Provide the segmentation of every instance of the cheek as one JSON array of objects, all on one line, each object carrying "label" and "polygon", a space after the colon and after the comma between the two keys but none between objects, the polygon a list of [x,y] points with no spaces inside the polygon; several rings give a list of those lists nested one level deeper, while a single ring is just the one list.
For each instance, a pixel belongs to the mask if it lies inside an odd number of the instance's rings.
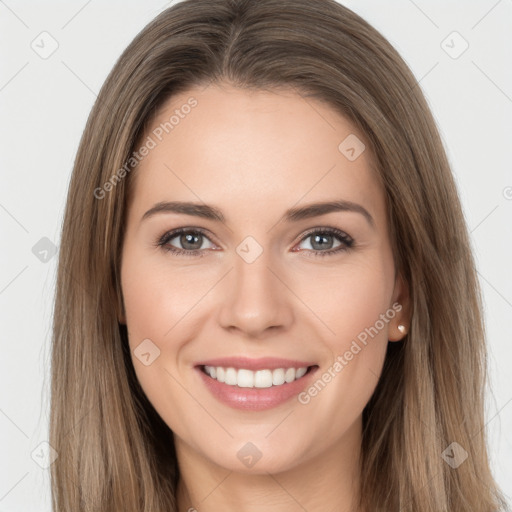
[{"label": "cheek", "polygon": [[[333,350],[344,351],[347,344],[368,328],[372,327],[389,308],[393,290],[393,267],[391,258],[376,257],[339,266],[339,268],[323,269],[315,273],[314,278],[299,273],[295,276],[294,291],[306,304],[310,311],[309,316],[313,314],[325,335],[320,338]],[[387,339],[388,323],[379,322],[377,338]]]},{"label": "cheek", "polygon": [[133,253],[128,255],[124,260],[121,274],[123,295],[128,329],[130,333],[130,343],[133,348],[145,338],[149,338],[166,349],[173,340],[181,338],[175,334],[182,330],[182,326],[187,324],[189,315],[200,298],[208,289],[208,279],[199,279],[195,276],[185,268],[173,268],[165,263],[165,258],[151,258],[146,255]]},{"label": "cheek", "polygon": [[301,292],[303,297],[307,297],[307,305],[319,320],[323,336],[319,338],[330,355],[329,359],[320,370],[313,386],[305,390],[300,401],[315,415],[329,417],[331,424],[348,426],[360,414],[370,398],[376,386],[381,372],[387,349],[389,324],[396,312],[390,305],[393,289],[393,269],[392,260],[380,257],[367,262],[343,267],[329,275],[319,274],[315,275],[315,287],[311,286],[311,282],[302,282]]},{"label": "cheek", "polygon": [[190,402],[190,398],[178,383],[188,376],[190,357],[186,352],[192,341],[200,337],[200,332],[209,320],[211,309],[206,307],[212,289],[219,280],[218,271],[212,266],[199,272],[195,263],[187,265],[185,257],[182,265],[173,265],[169,263],[168,258],[157,253],[151,255],[138,248],[136,244],[127,243],[122,261],[121,274],[121,283],[131,357],[136,374],[144,391],[157,410],[161,410],[168,405],[172,410],[176,409],[175,405]]},{"label": "cheek", "polygon": [[196,336],[196,329],[191,311],[200,298],[208,290],[198,290],[194,281],[183,271],[172,272],[166,267],[146,256],[131,253],[124,259],[121,274],[122,287],[129,343],[132,361],[137,378],[147,398],[162,418],[176,434],[186,437],[188,429],[204,412],[195,407],[196,403],[192,400],[181,382],[179,361],[182,347],[186,346],[188,341]]}]

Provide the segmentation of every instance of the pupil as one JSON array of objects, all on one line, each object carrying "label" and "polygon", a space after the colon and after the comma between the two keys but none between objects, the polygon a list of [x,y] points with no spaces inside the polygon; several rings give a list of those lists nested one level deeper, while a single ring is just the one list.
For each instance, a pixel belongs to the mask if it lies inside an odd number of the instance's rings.
[{"label": "pupil", "polygon": [[[190,239],[198,239],[200,235],[188,234],[182,236],[182,241],[181,241],[184,248],[188,250],[193,250],[198,248],[196,247],[188,247],[189,243],[192,246],[194,242]],[[183,237],[185,240],[184,244],[183,242]]]},{"label": "pupil", "polygon": [[328,249],[329,248],[331,248],[332,244],[332,239],[330,244],[319,244],[319,247],[315,247],[315,244],[319,243],[320,240],[324,240],[324,241],[328,238],[333,236],[331,235],[316,235],[315,234],[314,239],[312,246],[315,248],[326,248],[326,245],[329,245]]}]

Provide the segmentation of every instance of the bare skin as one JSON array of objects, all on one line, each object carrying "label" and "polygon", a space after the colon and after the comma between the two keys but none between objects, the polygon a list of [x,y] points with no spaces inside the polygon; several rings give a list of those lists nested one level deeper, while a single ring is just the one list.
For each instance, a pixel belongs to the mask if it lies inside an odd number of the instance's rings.
[{"label": "bare skin", "polygon": [[[355,507],[363,412],[381,374],[387,343],[404,337],[397,327],[401,323],[408,327],[408,298],[406,286],[395,271],[386,218],[384,193],[371,170],[372,156],[367,148],[353,162],[337,147],[349,134],[365,139],[348,120],[323,103],[301,97],[292,90],[276,92],[247,92],[226,84],[193,89],[172,97],[161,109],[147,135],[193,96],[198,103],[149,153],[140,164],[132,202],[129,206],[121,272],[125,316],[136,374],[148,398],[175,435],[180,475],[178,510],[217,511],[360,511]],[[318,392],[307,393],[264,411],[239,410],[222,403],[210,393],[195,365],[202,360],[228,356],[277,357],[315,362],[317,379],[328,372],[332,379]],[[359,211],[337,211],[293,221],[279,221],[286,211],[313,203],[340,200],[355,202],[371,214],[371,222]],[[224,222],[180,213],[160,212],[141,220],[145,212],[161,201],[188,201],[215,206],[224,213]],[[165,233],[178,228],[203,229],[195,240],[178,234],[166,240],[166,247],[196,251],[190,256],[171,253],[156,243]],[[161,353],[147,366],[132,352],[147,338]],[[236,250],[249,235],[263,251],[249,264]],[[384,325],[352,358],[350,345],[366,328]],[[236,455],[249,442],[256,446],[262,457],[250,468]],[[325,228],[336,228],[350,237],[352,246],[335,234],[325,234]],[[346,362],[340,372],[332,369],[338,355]],[[402,304],[400,312],[392,308],[395,303]],[[384,313],[387,320],[376,325]]]}]

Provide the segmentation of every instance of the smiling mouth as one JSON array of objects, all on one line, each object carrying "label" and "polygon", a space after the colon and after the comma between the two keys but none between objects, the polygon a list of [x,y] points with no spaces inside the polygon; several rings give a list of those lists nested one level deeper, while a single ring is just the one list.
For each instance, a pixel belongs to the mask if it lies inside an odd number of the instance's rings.
[{"label": "smiling mouth", "polygon": [[242,388],[257,388],[261,389],[275,387],[284,386],[302,378],[319,367],[315,365],[310,366],[269,369],[262,369],[254,371],[249,369],[217,366],[201,365],[199,369],[209,377],[216,381],[230,386]]}]

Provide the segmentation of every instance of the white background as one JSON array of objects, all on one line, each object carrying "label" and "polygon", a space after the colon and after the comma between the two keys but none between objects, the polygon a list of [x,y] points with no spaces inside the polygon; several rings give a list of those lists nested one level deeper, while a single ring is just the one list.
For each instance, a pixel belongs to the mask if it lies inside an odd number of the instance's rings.
[{"label": "white background", "polygon": [[[78,142],[96,95],[118,56],[144,26],[168,5],[161,1],[55,1],[42,3],[0,0],[0,173],[0,224],[1,228],[0,277],[1,350],[0,361],[0,511],[50,511],[48,469],[41,468],[34,460],[47,460],[48,453],[38,445],[47,440],[49,364],[52,307],[57,257],[41,262],[31,249],[44,236],[58,246],[66,191]],[[512,496],[512,371],[512,329],[509,320],[512,315],[512,233],[510,227],[512,216],[512,0],[449,1],[395,0],[388,2],[360,0],[341,2],[357,12],[388,38],[408,63],[426,95],[439,126],[456,177],[473,244],[485,301],[492,389],[486,409],[493,470],[506,495]],[[440,45],[455,30],[470,44],[467,50],[455,60]],[[44,60],[30,46],[44,30],[59,43],[56,51]],[[454,52],[462,48],[463,41],[450,37],[447,42]]]}]

